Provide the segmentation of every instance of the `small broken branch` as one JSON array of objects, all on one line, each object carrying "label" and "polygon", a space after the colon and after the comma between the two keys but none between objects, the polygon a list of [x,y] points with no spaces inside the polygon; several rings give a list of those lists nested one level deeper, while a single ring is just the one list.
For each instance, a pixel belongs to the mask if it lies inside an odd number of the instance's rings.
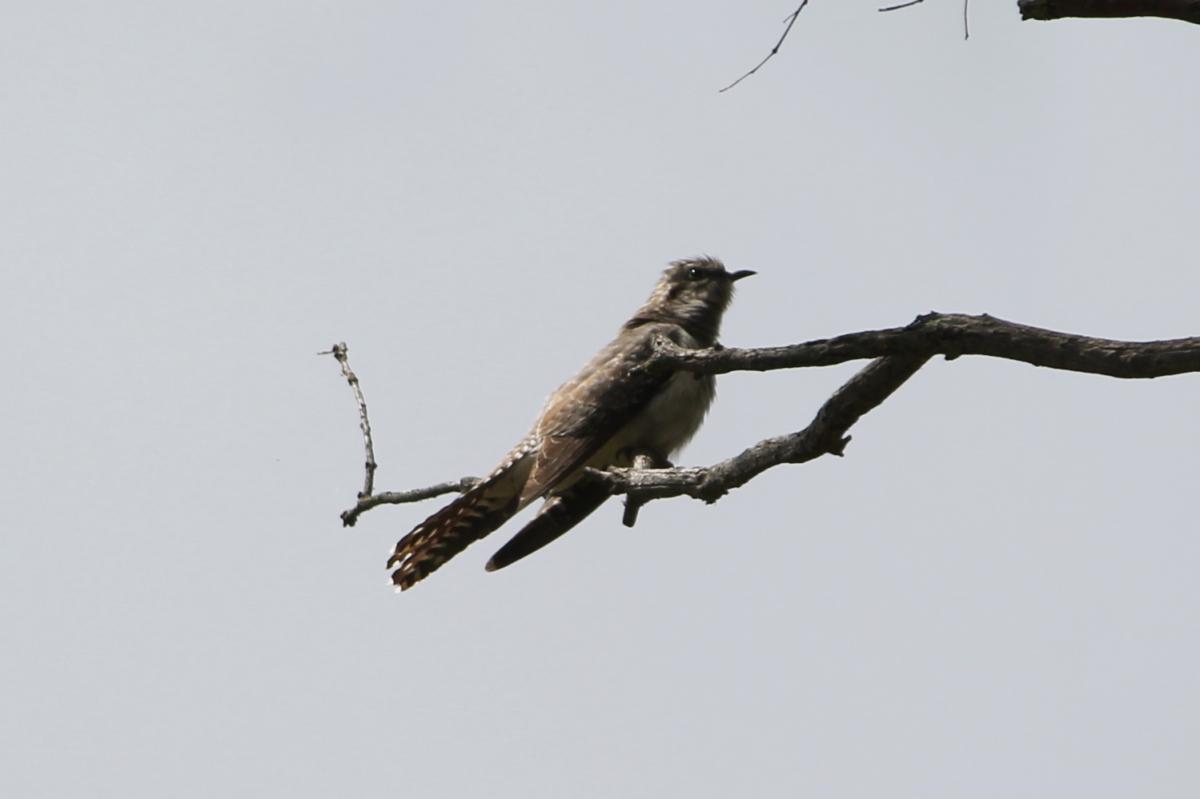
[{"label": "small broken branch", "polygon": [[[640,472],[652,469],[659,469],[670,468],[671,464],[667,462],[657,462],[653,454],[645,452],[639,452],[633,456],[632,471]],[[643,500],[631,494],[627,494],[625,502],[625,508],[623,513],[622,522],[624,526],[631,528],[635,527],[641,506],[645,504]]]},{"label": "small broken branch", "polygon": [[351,387],[357,404],[366,457],[364,487],[358,494],[355,506],[340,515],[344,526],[354,526],[360,514],[380,504],[396,504],[420,501],[449,493],[464,492],[479,482],[479,478],[463,477],[456,481],[449,481],[418,489],[396,492],[373,493],[373,484],[377,463],[374,456],[373,442],[365,398],[358,378],[348,363],[348,347],[345,342],[339,342],[329,350],[317,354],[332,354],[339,364],[343,375]]}]

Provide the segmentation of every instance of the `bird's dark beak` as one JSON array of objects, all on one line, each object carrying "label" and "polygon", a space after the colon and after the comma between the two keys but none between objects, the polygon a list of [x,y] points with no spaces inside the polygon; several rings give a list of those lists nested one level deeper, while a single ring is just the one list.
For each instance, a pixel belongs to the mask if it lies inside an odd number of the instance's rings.
[{"label": "bird's dark beak", "polygon": [[758,274],[752,270],[740,270],[730,274],[730,281],[734,282],[753,275]]}]

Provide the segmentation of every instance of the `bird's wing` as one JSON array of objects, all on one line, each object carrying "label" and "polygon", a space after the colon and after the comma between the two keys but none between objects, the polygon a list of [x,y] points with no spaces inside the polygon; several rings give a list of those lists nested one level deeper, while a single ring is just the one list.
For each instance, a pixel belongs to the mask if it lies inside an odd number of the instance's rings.
[{"label": "bird's wing", "polygon": [[652,351],[654,339],[660,334],[676,339],[679,331],[673,324],[644,324],[624,331],[596,356],[577,376],[557,390],[535,425],[534,431],[539,443],[531,473],[519,497],[521,506],[545,494],[582,466],[647,405],[670,376],[662,371],[645,369],[645,364]]}]

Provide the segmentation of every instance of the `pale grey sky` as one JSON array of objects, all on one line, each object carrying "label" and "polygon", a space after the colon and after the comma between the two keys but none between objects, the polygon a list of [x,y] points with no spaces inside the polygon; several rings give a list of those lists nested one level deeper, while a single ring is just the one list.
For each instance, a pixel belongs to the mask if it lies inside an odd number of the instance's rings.
[{"label": "pale grey sky", "polygon": [[[392,544],[437,503],[373,510],[351,531],[337,523],[361,482],[361,444],[351,397],[332,360],[313,353],[346,339],[373,410],[381,489],[412,487],[486,470],[526,428],[544,397],[606,341],[672,258],[706,252],[753,270],[726,319],[726,344],[767,345],[903,323],[928,310],[986,312],[1027,323],[1116,338],[1198,335],[1196,222],[1200,215],[1200,31],[1166,21],[1020,23],[1013,3],[972,3],[972,40],[962,42],[958,3],[933,2],[885,16],[866,3],[812,2],[777,59],[731,93],[716,94],[772,45],[789,3],[713,3],[12,3],[0,27],[0,317],[9,354],[1,420],[6,556],[0,563],[0,795],[8,797],[661,797],[665,796],[1194,797],[1200,790],[1200,546],[1196,518],[1198,378],[1132,383],[981,359],[935,362],[857,428],[846,458],[774,470],[710,508],[684,499],[652,504],[628,531],[614,502],[537,556],[495,575],[481,568],[504,534],[473,547],[411,593],[393,595],[383,565]],[[708,423],[680,460],[704,464],[801,425],[856,365],[723,379]]]}]

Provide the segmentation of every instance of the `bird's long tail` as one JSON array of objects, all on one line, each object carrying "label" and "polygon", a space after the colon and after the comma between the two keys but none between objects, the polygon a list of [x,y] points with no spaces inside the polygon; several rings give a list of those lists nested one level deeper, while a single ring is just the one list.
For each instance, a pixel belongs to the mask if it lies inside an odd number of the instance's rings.
[{"label": "bird's long tail", "polygon": [[514,475],[514,464],[510,463],[507,468],[499,468],[485,480],[423,521],[398,542],[386,566],[393,568],[392,581],[401,591],[410,588],[474,542],[494,531],[519,510],[519,495],[523,480]]},{"label": "bird's long tail", "polygon": [[561,494],[550,497],[539,511],[538,515],[527,524],[511,539],[493,555],[486,565],[487,571],[494,571],[514,563],[550,543],[578,524],[600,506],[610,495],[609,489],[599,482],[582,480],[577,482]]}]

